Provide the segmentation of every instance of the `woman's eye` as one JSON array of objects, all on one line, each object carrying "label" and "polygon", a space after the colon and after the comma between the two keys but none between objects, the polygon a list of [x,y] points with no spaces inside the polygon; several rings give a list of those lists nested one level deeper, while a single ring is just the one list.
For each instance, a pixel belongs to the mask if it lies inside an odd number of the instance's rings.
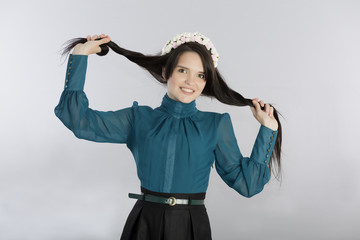
[{"label": "woman's eye", "polygon": [[200,74],[199,76],[201,79],[205,79],[205,75],[204,74]]},{"label": "woman's eye", "polygon": [[181,73],[183,73],[187,71],[184,69],[181,69],[177,70]]}]

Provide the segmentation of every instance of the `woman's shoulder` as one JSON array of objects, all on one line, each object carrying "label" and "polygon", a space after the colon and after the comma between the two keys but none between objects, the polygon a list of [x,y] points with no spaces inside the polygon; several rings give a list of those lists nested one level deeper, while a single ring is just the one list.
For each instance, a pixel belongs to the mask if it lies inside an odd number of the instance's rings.
[{"label": "woman's shoulder", "polygon": [[210,119],[215,121],[218,122],[225,116],[229,114],[227,113],[223,113],[208,111],[202,111],[198,110],[198,112],[196,114],[199,119],[210,120]]},{"label": "woman's shoulder", "polygon": [[132,108],[139,111],[146,111],[144,112],[149,111],[147,112],[152,111],[155,110],[151,107],[147,105],[139,105],[138,101],[133,101]]}]

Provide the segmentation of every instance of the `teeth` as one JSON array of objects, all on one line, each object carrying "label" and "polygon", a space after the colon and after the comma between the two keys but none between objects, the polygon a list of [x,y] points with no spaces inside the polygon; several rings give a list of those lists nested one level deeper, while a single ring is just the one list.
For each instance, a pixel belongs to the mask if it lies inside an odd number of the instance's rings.
[{"label": "teeth", "polygon": [[193,90],[185,88],[180,88],[183,90],[187,92],[193,92]]}]

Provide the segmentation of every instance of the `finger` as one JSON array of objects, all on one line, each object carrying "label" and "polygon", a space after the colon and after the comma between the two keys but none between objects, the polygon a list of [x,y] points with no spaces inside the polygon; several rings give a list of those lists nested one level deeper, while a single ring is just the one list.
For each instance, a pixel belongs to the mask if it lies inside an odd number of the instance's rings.
[{"label": "finger", "polygon": [[253,104],[255,107],[257,111],[261,110],[260,106],[257,100],[259,98],[256,98],[252,100]]},{"label": "finger", "polygon": [[102,38],[101,40],[97,40],[100,42],[100,45],[106,43],[108,43],[110,40],[110,38]]},{"label": "finger", "polygon": [[261,107],[264,107],[264,101],[262,99],[260,102]]},{"label": "finger", "polygon": [[101,37],[104,38],[109,38],[109,36],[105,34],[102,34]]},{"label": "finger", "polygon": [[274,108],[272,107],[270,107],[270,116],[272,117],[274,113]]},{"label": "finger", "polygon": [[94,40],[98,38],[98,35],[93,35],[92,40]]},{"label": "finger", "polygon": [[270,114],[270,105],[269,104],[265,104],[265,111],[269,116]]},{"label": "finger", "polygon": [[87,37],[87,41],[90,41],[91,40],[91,36],[89,34]]}]

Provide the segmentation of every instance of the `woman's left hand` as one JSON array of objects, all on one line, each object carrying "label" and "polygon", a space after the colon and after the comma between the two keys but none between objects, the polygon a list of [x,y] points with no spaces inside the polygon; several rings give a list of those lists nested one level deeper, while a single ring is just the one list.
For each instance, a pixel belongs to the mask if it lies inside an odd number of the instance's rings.
[{"label": "woman's left hand", "polygon": [[[275,131],[277,131],[278,127],[278,123],[273,115],[274,108],[272,107],[268,104],[264,104],[263,100],[262,99],[259,103],[258,100],[258,98],[254,98],[252,101],[255,107],[250,107],[252,112],[253,112],[254,117],[259,121],[259,123]],[[263,107],[265,106],[265,109],[263,110],[260,108]]]}]

